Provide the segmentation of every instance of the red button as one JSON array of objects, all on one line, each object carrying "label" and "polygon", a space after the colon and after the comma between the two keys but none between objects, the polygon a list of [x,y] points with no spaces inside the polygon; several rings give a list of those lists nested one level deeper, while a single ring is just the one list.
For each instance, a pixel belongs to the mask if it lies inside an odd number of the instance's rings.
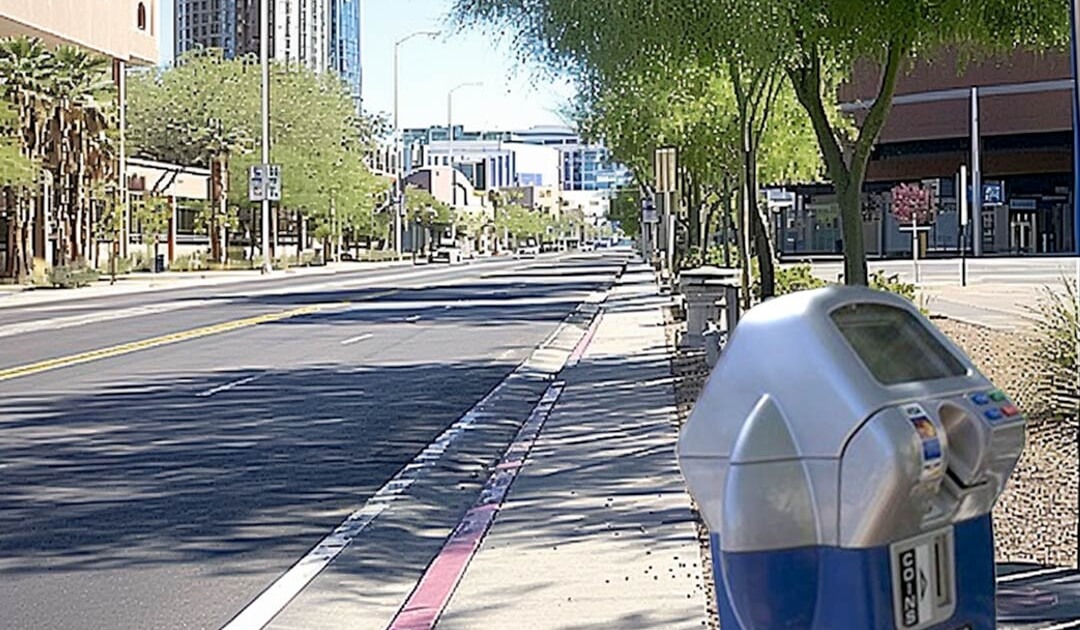
[{"label": "red button", "polygon": [[1013,417],[1019,415],[1020,413],[1019,409],[1014,405],[1007,405],[1002,407],[1001,406],[1001,410],[1006,417]]}]

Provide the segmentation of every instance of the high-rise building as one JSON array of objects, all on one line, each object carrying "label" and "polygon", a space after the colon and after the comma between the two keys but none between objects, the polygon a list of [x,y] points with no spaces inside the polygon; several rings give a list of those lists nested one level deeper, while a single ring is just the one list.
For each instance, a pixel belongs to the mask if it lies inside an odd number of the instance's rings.
[{"label": "high-rise building", "polygon": [[[269,2],[270,52],[272,58],[289,64],[305,66],[317,72],[332,70],[345,80],[354,99],[359,103],[361,87],[360,34],[360,0],[264,0]],[[175,56],[196,48],[221,48],[229,58],[259,53],[261,0],[175,0]]]},{"label": "high-rise building", "polygon": [[330,68],[345,80],[349,87],[354,100],[359,107],[362,97],[361,30],[360,0],[331,0],[330,16],[329,63]]}]

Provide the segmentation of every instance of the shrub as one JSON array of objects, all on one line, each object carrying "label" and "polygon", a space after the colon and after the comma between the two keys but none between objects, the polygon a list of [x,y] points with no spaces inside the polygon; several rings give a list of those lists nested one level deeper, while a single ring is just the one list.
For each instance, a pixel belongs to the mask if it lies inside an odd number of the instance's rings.
[{"label": "shrub", "polygon": [[871,274],[868,280],[869,287],[875,289],[894,293],[908,299],[913,302],[916,300],[916,288],[915,284],[901,281],[898,275],[887,275],[882,271],[879,270]]},{"label": "shrub", "polygon": [[1077,287],[1075,281],[1062,278],[1063,291],[1056,291],[1049,287],[1043,287],[1035,306],[1030,309],[1035,316],[1034,335],[1036,342],[1034,353],[1035,360],[1042,366],[1049,379],[1058,407],[1057,412],[1075,413],[1078,395],[1077,384],[1077,350],[1078,338]]},{"label": "shrub", "polygon": [[208,269],[208,265],[202,253],[198,252],[192,254],[177,256],[169,267],[174,270],[191,272],[198,271],[202,271]]},{"label": "shrub", "polygon": [[48,280],[51,285],[58,288],[75,288],[87,286],[99,279],[99,273],[84,261],[80,259],[69,264],[54,266],[48,271]]}]

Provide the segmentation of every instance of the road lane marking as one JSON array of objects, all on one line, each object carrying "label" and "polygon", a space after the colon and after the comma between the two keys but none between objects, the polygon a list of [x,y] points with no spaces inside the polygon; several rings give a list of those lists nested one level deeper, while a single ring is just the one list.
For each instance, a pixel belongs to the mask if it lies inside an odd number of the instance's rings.
[{"label": "road lane marking", "polygon": [[0,370],[0,382],[107,358],[114,357],[152,348],[269,323],[280,321],[315,313],[324,309],[329,305],[310,305],[289,310],[230,321],[95,350]]},{"label": "road lane marking", "polygon": [[447,448],[478,420],[492,398],[503,391],[511,377],[507,377],[442,433],[363,504],[312,549],[269,586],[222,628],[222,630],[257,630],[266,626],[332,561],[384,511],[441,459]]},{"label": "road lane marking", "polygon": [[[491,400],[504,391],[515,375],[529,373],[533,370],[527,361],[522,363],[460,418],[444,430],[441,434],[388,481],[357,510],[351,514],[328,535],[253,600],[220,630],[259,630],[265,627],[355,539],[396,500],[402,498],[406,490],[440,461],[446,450],[481,418]],[[566,328],[560,324],[536,349],[550,345]],[[548,373],[553,377],[561,370],[561,366]]]},{"label": "road lane marking", "polygon": [[999,576],[996,581],[1000,584],[1012,582],[1030,578],[1074,571],[1074,568],[1066,567],[1044,567],[1042,568]]},{"label": "road lane marking", "polygon": [[341,341],[341,345],[352,345],[364,341],[373,337],[374,335],[371,333],[366,333]]},{"label": "road lane marking", "polygon": [[252,382],[261,378],[267,374],[264,372],[252,376],[241,379],[197,393],[195,397],[209,397],[221,392],[228,391],[235,388]]},{"label": "road lane marking", "polygon": [[565,382],[557,381],[550,385],[519,430],[481,491],[478,499],[461,520],[440,551],[428,566],[416,587],[402,606],[387,630],[433,630],[475,554],[488,533],[493,522],[565,387]]},{"label": "road lane marking", "polygon": [[5,337],[42,331],[50,331],[116,320],[163,313],[205,306],[213,304],[215,300],[192,300],[188,301],[179,301],[78,315],[56,317],[0,326],[0,337]]}]

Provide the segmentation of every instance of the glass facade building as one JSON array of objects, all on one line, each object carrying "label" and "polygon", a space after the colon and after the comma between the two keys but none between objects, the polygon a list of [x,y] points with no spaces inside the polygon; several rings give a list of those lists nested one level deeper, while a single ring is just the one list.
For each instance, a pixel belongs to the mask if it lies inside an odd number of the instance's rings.
[{"label": "glass facade building", "polygon": [[627,168],[613,162],[609,152],[605,147],[598,145],[568,145],[560,148],[562,155],[562,174],[561,188],[566,191],[610,191],[632,184],[632,176]]},{"label": "glass facade building", "polygon": [[362,97],[361,32],[360,0],[331,0],[330,14],[329,67],[347,83],[353,99],[359,109]]}]

